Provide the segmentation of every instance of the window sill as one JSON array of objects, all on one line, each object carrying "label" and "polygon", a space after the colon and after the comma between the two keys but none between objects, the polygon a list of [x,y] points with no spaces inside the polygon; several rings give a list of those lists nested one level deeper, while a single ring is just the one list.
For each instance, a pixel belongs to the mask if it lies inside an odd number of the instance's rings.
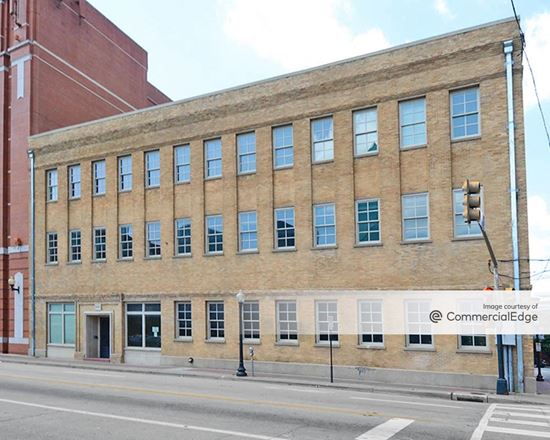
[{"label": "window sill", "polygon": [[147,347],[130,347],[126,346],[125,348],[124,346],[124,350],[129,351],[140,351],[157,352],[161,352],[161,348]]},{"label": "window sill", "polygon": [[386,350],[386,348],[383,344],[377,345],[379,344],[358,344],[357,347],[358,349],[375,350]]},{"label": "window sill", "polygon": [[96,198],[101,198],[106,196],[106,193],[99,193],[97,194],[93,194],[93,197]]},{"label": "window sill", "polygon": [[297,340],[293,342],[283,341],[279,341],[275,342],[274,346],[282,346],[293,347],[297,347],[300,345],[298,341]]},{"label": "window sill", "polygon": [[250,250],[240,251],[236,252],[236,255],[244,255],[259,254],[259,250],[255,249],[256,250]]},{"label": "window sill", "polygon": [[378,151],[365,153],[359,154],[355,154],[354,157],[355,159],[359,159],[367,157],[378,156],[379,154],[379,150],[376,150]]},{"label": "window sill", "polygon": [[48,262],[50,263],[45,263],[45,266],[48,267],[48,266],[52,267],[59,266],[59,262]]},{"label": "window sill", "polygon": [[48,200],[47,199],[46,204],[54,204],[58,202],[57,198],[56,200]]},{"label": "window sill", "polygon": [[171,258],[178,259],[192,258],[192,254],[177,254],[179,255],[175,255]]},{"label": "window sill", "polygon": [[336,245],[331,245],[329,246],[317,246],[311,247],[311,250],[316,250],[314,251],[321,250],[331,250],[338,249],[338,246]]},{"label": "window sill", "polygon": [[280,166],[278,167],[274,166],[273,168],[275,171],[284,170],[292,169],[295,166],[293,165],[283,165],[285,166]]},{"label": "window sill", "polygon": [[457,355],[458,354],[475,354],[492,355],[493,351],[487,348],[472,349],[470,348],[460,348],[456,350]]},{"label": "window sill", "polygon": [[91,263],[94,264],[99,264],[108,262],[105,260],[107,259],[99,259],[95,260],[91,260]]},{"label": "window sill", "polygon": [[244,339],[243,337],[243,344],[257,345],[261,345],[261,340],[255,339]]},{"label": "window sill", "polygon": [[298,250],[294,247],[289,247],[287,248],[278,248],[272,249],[272,252],[275,253],[295,252]]},{"label": "window sill", "polygon": [[428,144],[419,144],[421,145],[404,146],[400,146],[400,151],[409,151],[414,150],[423,149],[428,147]]},{"label": "window sill", "polygon": [[161,260],[162,258],[162,256],[147,256],[142,258],[144,259],[142,260],[152,261]]},{"label": "window sill", "polygon": [[175,181],[175,186],[182,185],[187,185],[191,184],[191,181],[189,180],[185,180],[187,181]]},{"label": "window sill", "polygon": [[75,348],[75,345],[73,344],[67,344],[53,343],[49,343],[48,342],[47,347],[52,347],[69,348]]},{"label": "window sill", "polygon": [[453,242],[468,241],[478,241],[483,240],[483,236],[481,235],[473,235],[471,236],[454,237],[451,241]]},{"label": "window sill", "polygon": [[222,179],[222,175],[218,176],[216,176],[206,177],[204,179],[204,181],[209,181],[220,180]]},{"label": "window sill", "polygon": [[249,176],[254,175],[258,172],[255,169],[254,171],[240,172],[236,175],[240,177],[241,176]]},{"label": "window sill", "polygon": [[133,190],[131,189],[120,189],[119,188],[118,193],[129,193]]},{"label": "window sill", "polygon": [[429,345],[424,346],[418,345],[420,346],[408,346],[404,347],[404,351],[408,351],[415,352],[415,351],[420,352],[436,352],[436,350],[434,346],[427,346]]},{"label": "window sill", "polygon": [[334,159],[327,159],[329,160],[313,161],[312,160],[312,165],[318,165],[334,163]]},{"label": "window sill", "polygon": [[[318,342],[314,344],[314,347],[323,348],[330,348],[330,346],[329,342]],[[340,343],[336,341],[333,341],[332,347],[335,348],[340,348]]]},{"label": "window sill", "polygon": [[402,245],[406,245],[423,244],[429,244],[433,242],[431,239],[426,239],[424,240],[403,240],[399,243]]},{"label": "window sill", "polygon": [[212,344],[224,344],[226,343],[225,339],[205,339],[205,343]]},{"label": "window sill", "polygon": [[481,135],[471,135],[473,136],[468,136],[457,138],[451,138],[451,144],[459,143],[464,142],[476,140],[480,140],[481,139]]},{"label": "window sill", "polygon": [[82,263],[82,261],[71,261],[67,262],[67,265],[81,265]]},{"label": "window sill", "polygon": [[132,258],[128,257],[129,258],[117,258],[116,262],[133,262],[134,260],[133,256]]},{"label": "window sill", "polygon": [[203,256],[206,257],[213,257],[224,256],[224,253],[222,252],[215,252],[217,253],[211,252],[213,253],[204,253]]},{"label": "window sill", "polygon": [[159,189],[160,187],[160,185],[156,185],[154,186],[145,186],[145,190],[152,190]]},{"label": "window sill", "polygon": [[174,338],[173,342],[190,343],[194,342],[192,337],[181,337],[179,338]]},{"label": "window sill", "polygon": [[70,197],[68,198],[69,202],[76,201],[82,200],[81,199],[81,197]]},{"label": "window sill", "polygon": [[354,248],[374,247],[381,247],[383,246],[382,242],[374,242],[370,243],[356,243],[354,246]]}]

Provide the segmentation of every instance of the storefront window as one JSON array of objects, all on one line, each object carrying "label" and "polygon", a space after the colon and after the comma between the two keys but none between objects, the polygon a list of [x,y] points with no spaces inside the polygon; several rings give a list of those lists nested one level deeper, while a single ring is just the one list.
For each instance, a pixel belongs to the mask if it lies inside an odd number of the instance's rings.
[{"label": "storefront window", "polygon": [[52,344],[67,345],[74,345],[75,341],[75,307],[74,303],[50,303],[48,306],[48,343]]},{"label": "storefront window", "polygon": [[151,303],[145,304],[127,304],[127,347],[161,348],[161,320],[160,303]]}]

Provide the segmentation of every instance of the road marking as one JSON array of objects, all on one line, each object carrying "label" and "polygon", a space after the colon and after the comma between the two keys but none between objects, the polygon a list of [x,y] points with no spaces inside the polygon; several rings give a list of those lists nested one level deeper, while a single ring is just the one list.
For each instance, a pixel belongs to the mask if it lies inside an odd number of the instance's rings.
[{"label": "road marking", "polygon": [[510,410],[525,411],[531,412],[534,411],[539,411],[544,412],[542,413],[550,412],[550,407],[527,406],[523,406],[501,405],[499,404],[498,409]]},{"label": "road marking", "polygon": [[301,392],[308,393],[314,393],[325,394],[329,392],[315,389],[308,389],[294,388],[290,386],[288,387],[267,386],[266,389],[278,390],[289,391]]},{"label": "road marking", "polygon": [[176,428],[180,429],[205,432],[227,435],[245,438],[249,438],[259,440],[288,440],[277,437],[253,434],[235,431],[219,429],[190,425],[165,422],[148,419],[121,416],[110,414],[71,409],[52,406],[4,399],[0,399],[0,402],[37,408],[55,411],[82,415],[87,416],[104,418],[159,426]]},{"label": "road marking", "polygon": [[489,420],[491,421],[499,423],[504,423],[513,424],[524,425],[535,426],[546,427],[550,427],[550,423],[548,422],[542,422],[532,421],[513,419],[509,419],[497,418],[493,417]]},{"label": "road marking", "polygon": [[379,425],[357,437],[356,440],[385,440],[389,439],[415,421],[410,419],[393,418],[384,423]]},{"label": "road marking", "polygon": [[495,404],[491,404],[481,419],[479,423],[470,440],[481,440],[483,434],[487,428],[490,419],[497,405]]},{"label": "road marking", "polygon": [[108,373],[100,373],[90,372],[70,371],[64,371],[63,374],[74,374],[92,376],[111,377],[122,378],[127,377],[124,375]]},{"label": "road marking", "polygon": [[462,406],[451,405],[437,404],[419,402],[411,401],[405,401],[386,399],[371,398],[363,397],[350,397],[350,399],[357,400],[375,401],[382,402],[386,402],[400,404],[413,405],[428,406],[437,407],[441,407],[457,409],[462,409]]},{"label": "road marking", "polygon": [[535,414],[529,413],[524,413],[505,411],[500,411],[499,412],[500,408],[496,408],[498,409],[494,412],[494,415],[501,415],[519,417],[530,418],[545,419],[550,420],[550,415]]},{"label": "road marking", "polygon": [[527,436],[543,438],[550,438],[550,432],[534,431],[518,429],[505,428],[501,427],[487,427],[486,430],[488,432],[492,432],[506,434],[511,434],[521,436]]}]

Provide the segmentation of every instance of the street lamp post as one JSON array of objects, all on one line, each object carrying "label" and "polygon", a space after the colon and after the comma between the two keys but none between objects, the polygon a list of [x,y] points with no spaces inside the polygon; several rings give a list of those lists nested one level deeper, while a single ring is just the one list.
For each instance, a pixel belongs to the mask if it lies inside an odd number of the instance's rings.
[{"label": "street lamp post", "polygon": [[329,317],[328,328],[329,349],[330,357],[330,383],[334,383],[333,376],[333,342],[332,333],[334,325],[334,321],[332,317]]},{"label": "street lamp post", "polygon": [[537,333],[535,341],[535,348],[537,363],[538,373],[536,378],[536,382],[537,381],[541,382],[544,381],[544,378],[541,371],[541,353],[542,349],[539,335]]},{"label": "street lamp post", "polygon": [[246,298],[244,293],[241,291],[239,291],[236,296],[239,307],[239,365],[235,375],[238,377],[246,377],[247,375],[246,370],[244,364],[243,341],[243,333],[242,316],[242,312],[243,304]]}]

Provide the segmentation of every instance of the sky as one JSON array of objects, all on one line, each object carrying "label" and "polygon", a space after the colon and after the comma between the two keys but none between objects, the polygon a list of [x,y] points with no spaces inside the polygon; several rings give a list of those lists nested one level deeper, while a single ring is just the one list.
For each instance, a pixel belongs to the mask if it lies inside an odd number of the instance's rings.
[{"label": "sky", "polygon": [[[181,99],[326,63],[512,16],[511,0],[193,0],[88,0],[149,53],[149,80],[174,100]],[[530,248],[530,259],[550,259],[550,146],[545,134],[530,75],[525,64],[524,94],[527,162]],[[550,125],[550,0],[514,0],[526,38],[526,51],[533,68],[543,111]],[[533,289],[550,291],[550,272],[532,278]],[[532,273],[537,274],[550,266],[543,262],[531,262]]]}]

